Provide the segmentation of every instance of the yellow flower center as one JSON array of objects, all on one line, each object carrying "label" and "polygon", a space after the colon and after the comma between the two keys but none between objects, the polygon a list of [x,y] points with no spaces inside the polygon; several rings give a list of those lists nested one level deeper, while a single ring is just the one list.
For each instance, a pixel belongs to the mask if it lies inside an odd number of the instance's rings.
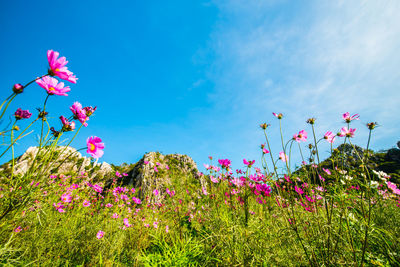
[{"label": "yellow flower center", "polygon": [[47,90],[51,91],[55,91],[55,88],[53,87],[51,87]]},{"label": "yellow flower center", "polygon": [[95,150],[95,145],[94,144],[90,144],[90,150],[93,151]]}]

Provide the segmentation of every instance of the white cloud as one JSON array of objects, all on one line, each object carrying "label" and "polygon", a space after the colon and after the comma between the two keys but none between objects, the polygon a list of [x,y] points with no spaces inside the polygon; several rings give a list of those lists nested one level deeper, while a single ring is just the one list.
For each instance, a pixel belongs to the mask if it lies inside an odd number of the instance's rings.
[{"label": "white cloud", "polygon": [[[237,135],[260,135],[251,126],[270,118],[270,111],[278,111],[287,114],[288,133],[304,127],[304,120],[312,115],[317,117],[321,132],[340,128],[340,116],[342,112],[360,113],[362,123],[377,121],[384,126],[379,131],[380,145],[386,147],[395,144],[400,128],[398,121],[400,92],[398,88],[400,81],[400,54],[398,50],[400,44],[400,1],[324,1],[308,2],[309,6],[293,7],[292,3],[281,1],[218,1],[217,5],[220,9],[220,19],[211,38],[211,46],[216,55],[216,60],[210,70],[210,78],[215,84],[215,92],[209,97],[221,110],[221,106],[235,121],[244,120]],[[367,130],[358,124],[360,136],[365,137]]]}]

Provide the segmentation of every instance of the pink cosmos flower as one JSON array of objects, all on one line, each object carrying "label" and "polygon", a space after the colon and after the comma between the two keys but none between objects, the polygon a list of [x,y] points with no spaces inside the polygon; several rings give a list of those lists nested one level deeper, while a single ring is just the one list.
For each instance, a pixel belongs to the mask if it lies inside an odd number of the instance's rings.
[{"label": "pink cosmos flower", "polygon": [[347,112],[342,115],[342,116],[345,121],[345,122],[349,123],[353,120],[358,120],[360,116],[357,114],[356,114],[352,116],[351,117],[349,112]]},{"label": "pink cosmos flower", "polygon": [[17,120],[30,118],[32,114],[32,113],[29,112],[29,110],[23,110],[20,108],[18,108],[14,114],[14,116],[16,119]]},{"label": "pink cosmos flower", "polygon": [[331,173],[329,169],[322,168],[324,172],[328,174],[329,175],[331,175]]},{"label": "pink cosmos flower", "polygon": [[300,195],[302,195],[304,192],[302,189],[296,186],[295,187],[295,191]]},{"label": "pink cosmos flower", "polygon": [[112,218],[116,219],[120,217],[119,216],[117,213],[113,213]]},{"label": "pink cosmos flower", "polygon": [[94,136],[87,138],[87,153],[91,154],[91,156],[95,158],[99,158],[103,156],[104,152],[103,150],[105,146],[104,145],[104,144],[100,138],[95,136],[93,137]]},{"label": "pink cosmos flower", "polygon": [[147,165],[149,164],[149,161],[144,161],[144,164]]},{"label": "pink cosmos flower", "polygon": [[156,197],[159,193],[160,192],[156,189],[155,190],[154,188],[153,193]]},{"label": "pink cosmos flower", "polygon": [[123,176],[119,173],[121,172],[116,171],[115,175],[118,177],[122,177]]},{"label": "pink cosmos flower", "polygon": [[282,119],[283,115],[282,113],[277,114],[277,113],[274,112],[272,113],[276,118],[281,119]]},{"label": "pink cosmos flower", "polygon": [[68,96],[66,93],[70,91],[70,90],[69,86],[64,87],[64,83],[62,82],[58,83],[58,80],[54,78],[46,76],[41,79],[36,80],[36,83],[44,89],[46,90],[49,95],[53,95]]},{"label": "pink cosmos flower", "polygon": [[354,131],[355,133],[356,129],[349,128],[349,130],[347,127],[343,127],[341,130],[340,135],[342,137],[346,136],[347,137],[353,137],[354,135]]},{"label": "pink cosmos flower", "polygon": [[166,163],[165,168],[167,170],[169,170],[170,169],[168,165]]},{"label": "pink cosmos flower", "polygon": [[169,226],[167,225],[165,230],[167,234],[169,231]]},{"label": "pink cosmos flower", "polygon": [[294,135],[293,138],[296,141],[300,143],[302,141],[306,141],[307,139],[307,132],[305,130],[301,130],[299,133]]},{"label": "pink cosmos flower", "polygon": [[50,68],[48,72],[50,76],[57,76],[61,79],[66,80],[72,83],[76,83],[77,79],[75,75],[70,71],[65,66],[68,62],[65,57],[57,58],[59,57],[59,53],[52,50],[48,50],[47,52],[47,56]]},{"label": "pink cosmos flower", "polygon": [[72,195],[71,197],[70,193],[65,193],[61,196],[61,200],[64,202],[69,203],[72,201]]},{"label": "pink cosmos flower", "polygon": [[155,173],[156,172],[158,172],[158,170],[156,166],[154,168]]},{"label": "pink cosmos flower", "polygon": [[282,151],[280,152],[279,153],[279,157],[283,162],[287,162],[288,160],[288,156]]},{"label": "pink cosmos flower", "polygon": [[132,199],[135,203],[139,205],[140,203],[141,205],[141,200],[139,198],[133,197],[132,198]]},{"label": "pink cosmos flower", "polygon": [[86,200],[84,200],[83,205],[85,207],[89,207],[91,205],[90,201]]},{"label": "pink cosmos flower", "polygon": [[63,126],[62,125],[62,129],[64,132],[73,131],[75,128],[75,122],[73,121],[68,121],[68,119],[63,116],[60,116],[60,119]]},{"label": "pink cosmos flower", "polygon": [[82,107],[82,106],[79,102],[75,102],[70,108],[74,116],[74,119],[76,119],[80,121],[86,128],[88,124],[85,122],[90,119],[89,118],[86,114],[86,112]]},{"label": "pink cosmos flower", "polygon": [[263,154],[266,154],[270,152],[265,148],[262,149]]},{"label": "pink cosmos flower", "polygon": [[327,131],[324,136],[324,140],[325,138],[329,143],[333,143],[335,139],[335,136],[337,136],[330,131]]},{"label": "pink cosmos flower", "polygon": [[98,240],[99,239],[103,238],[104,234],[104,232],[100,230],[100,232],[99,230],[96,236]]},{"label": "pink cosmos flower", "polygon": [[228,169],[230,167],[231,163],[232,162],[228,159],[220,159],[218,160],[219,164],[223,167],[222,168]]},{"label": "pink cosmos flower", "polygon": [[128,218],[125,218],[124,217],[123,222],[126,227],[131,227],[132,226],[129,222]]},{"label": "pink cosmos flower", "polygon": [[21,232],[22,229],[21,226],[19,226],[15,228],[14,231],[14,232],[18,233]]},{"label": "pink cosmos flower", "polygon": [[252,160],[247,161],[246,159],[243,159],[243,162],[246,166],[251,167],[255,162],[255,160],[251,161]]},{"label": "pink cosmos flower", "polygon": [[208,195],[208,193],[206,187],[202,187],[202,191],[204,195]]}]

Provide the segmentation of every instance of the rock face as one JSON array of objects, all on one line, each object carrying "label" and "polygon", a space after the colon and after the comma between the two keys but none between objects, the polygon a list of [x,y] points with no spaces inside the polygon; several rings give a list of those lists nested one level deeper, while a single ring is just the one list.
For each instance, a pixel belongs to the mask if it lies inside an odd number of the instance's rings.
[{"label": "rock face", "polygon": [[[92,163],[90,158],[82,156],[76,149],[71,147],[60,146],[56,148],[53,160],[53,163],[42,165],[36,165],[32,168],[33,171],[42,170],[39,172],[45,175],[54,174],[75,174],[83,172],[88,172],[91,179],[102,179],[113,174],[113,169],[110,164],[104,162],[100,164]],[[14,174],[18,175],[23,175],[30,169],[35,158],[38,152],[38,147],[29,147],[23,155],[16,159],[14,169]],[[5,171],[10,170],[11,166],[9,162],[0,167],[0,171]],[[38,158],[43,158],[45,150],[43,148]]]},{"label": "rock face", "polygon": [[139,195],[141,198],[157,189],[160,193],[158,199],[172,183],[171,178],[175,178],[181,176],[190,176],[198,180],[202,185],[204,182],[198,175],[198,170],[196,164],[190,156],[177,154],[163,155],[157,152],[151,152],[144,155],[143,158],[136,163],[132,170],[128,171],[128,176],[124,178],[124,184],[132,185],[137,188],[140,188]]}]

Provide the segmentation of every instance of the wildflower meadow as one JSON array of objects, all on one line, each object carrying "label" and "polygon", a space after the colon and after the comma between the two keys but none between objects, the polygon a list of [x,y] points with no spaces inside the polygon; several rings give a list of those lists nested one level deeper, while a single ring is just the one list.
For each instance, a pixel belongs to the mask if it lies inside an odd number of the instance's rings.
[{"label": "wildflower meadow", "polygon": [[[6,266],[275,266],[400,266],[400,179],[376,168],[378,154],[370,149],[377,123],[362,124],[359,119],[363,114],[338,113],[344,124],[320,136],[316,135],[317,118],[304,118],[304,128],[288,135],[285,131],[285,114],[273,112],[266,120],[279,122],[279,129],[264,122],[259,125],[259,158],[244,158],[239,164],[242,168],[234,169],[230,158],[214,158],[212,150],[208,159],[204,159],[204,171],[189,172],[184,170],[185,163],[176,158],[161,157],[157,152],[152,160],[145,160],[133,166],[112,166],[112,172],[99,179],[90,175],[96,170],[97,160],[107,153],[107,141],[98,136],[88,136],[84,144],[73,143],[79,148],[70,152],[69,148],[83,127],[89,127],[98,108],[71,101],[70,114],[49,114],[46,107],[49,102],[65,97],[79,86],[79,79],[68,69],[66,57],[50,49],[47,53],[48,70],[26,84],[16,83],[0,107],[0,121],[10,117],[12,122],[0,131],[2,139],[0,157],[9,157],[0,172],[0,264]],[[28,138],[32,128],[39,136],[35,152],[28,162],[28,167],[21,171],[15,149],[21,139]],[[38,110],[27,110],[28,103],[18,102],[18,96],[35,86],[42,89],[43,103]],[[91,158],[88,167],[64,174],[59,172],[67,160],[74,157],[79,150]],[[360,132],[369,133],[364,149],[353,143],[353,137]],[[133,167],[140,169],[142,180],[129,181]],[[281,150],[272,151],[271,136],[279,136]],[[10,110],[10,102],[17,102],[21,108]],[[323,155],[321,146],[330,151],[328,156]],[[152,174],[145,176],[144,170],[150,170]]]}]

